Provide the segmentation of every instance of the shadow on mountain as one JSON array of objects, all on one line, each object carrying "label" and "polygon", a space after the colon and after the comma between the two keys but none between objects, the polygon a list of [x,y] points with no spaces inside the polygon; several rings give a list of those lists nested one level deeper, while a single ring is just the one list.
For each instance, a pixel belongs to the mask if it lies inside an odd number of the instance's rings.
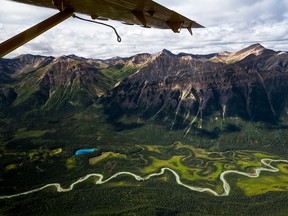
[{"label": "shadow on mountain", "polygon": [[225,126],[224,131],[224,132],[229,133],[240,132],[241,130],[242,129],[238,126],[234,124],[229,124]]},{"label": "shadow on mountain", "polygon": [[262,124],[261,129],[272,130],[286,130],[288,129],[288,125],[274,124],[264,124],[266,125],[263,125]]},{"label": "shadow on mountain", "polygon": [[17,140],[12,140],[8,142],[5,146],[5,147],[7,150],[24,151],[31,149],[39,148],[40,146],[40,144],[33,143],[30,138],[25,138]]},{"label": "shadow on mountain", "polygon": [[120,122],[111,122],[114,127],[116,131],[121,132],[119,131],[129,130],[136,129],[141,127],[145,125],[146,124],[140,123],[127,123],[127,124]]},{"label": "shadow on mountain", "polygon": [[199,130],[199,134],[202,138],[203,137],[210,139],[217,139],[219,136],[221,132],[220,128],[215,128],[211,131],[210,131],[203,129]]}]

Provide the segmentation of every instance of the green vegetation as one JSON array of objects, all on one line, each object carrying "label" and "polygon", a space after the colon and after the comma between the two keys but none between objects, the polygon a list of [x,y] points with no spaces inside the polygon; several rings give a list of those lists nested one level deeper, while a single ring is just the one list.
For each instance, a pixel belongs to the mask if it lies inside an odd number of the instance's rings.
[{"label": "green vegetation", "polygon": [[44,135],[50,131],[48,130],[40,130],[30,131],[26,131],[26,129],[20,129],[15,133],[14,138],[14,140],[19,140],[27,138],[33,138],[40,137]]},{"label": "green vegetation", "polygon": [[120,64],[117,64],[107,68],[101,70],[101,72],[105,75],[112,81],[113,85],[112,87],[118,82],[123,80],[136,72],[139,68],[130,66],[125,66],[124,64],[118,63]]},{"label": "green vegetation", "polygon": [[75,159],[73,158],[70,158],[66,159],[66,165],[67,169],[71,169],[75,167]]},{"label": "green vegetation", "polygon": [[106,159],[110,157],[122,157],[126,158],[126,156],[118,153],[110,152],[101,152],[103,153],[99,156],[94,157],[90,158],[89,159],[89,163],[90,165],[94,165],[100,162],[101,161]]},{"label": "green vegetation", "polygon": [[[158,122],[140,119],[132,115],[123,117],[112,122],[103,112],[101,104],[94,104],[86,108],[81,108],[67,112],[46,113],[33,111],[20,116],[13,116],[7,115],[1,120],[0,139],[0,194],[13,194],[40,187],[48,183],[59,182],[63,187],[67,187],[76,180],[90,173],[102,173],[105,179],[120,171],[129,171],[142,176],[157,172],[164,167],[169,167],[178,173],[183,183],[195,186],[211,188],[219,193],[223,192],[222,183],[219,178],[220,173],[226,170],[236,170],[246,172],[253,172],[256,167],[262,167],[261,158],[280,158],[287,159],[287,128],[284,121],[279,125],[271,127],[259,122],[248,123],[240,119],[228,118],[222,123],[214,118],[203,120],[203,129],[194,128],[186,137],[184,130],[170,130],[169,126]],[[120,176],[103,185],[95,185],[95,178],[91,178],[87,182],[77,185],[73,191],[66,193],[58,193],[52,188],[29,195],[12,199],[0,200],[0,215],[82,215],[132,215],[157,215],[188,215],[193,211],[197,215],[228,215],[232,213],[236,215],[284,215],[288,210],[286,203],[288,196],[287,189],[288,165],[283,163],[274,164],[281,171],[277,173],[262,172],[259,178],[250,178],[230,173],[226,178],[232,188],[230,197],[215,197],[208,193],[194,192],[176,184],[174,175],[168,172],[161,176],[152,178],[148,181],[140,182],[129,176]],[[74,156],[75,151],[82,148],[96,148],[95,152],[84,155]],[[230,130],[230,125],[235,125],[239,130]]]},{"label": "green vegetation", "polygon": [[16,169],[17,168],[17,164],[10,164],[6,166],[5,169],[8,170]]},{"label": "green vegetation", "polygon": [[283,174],[281,171],[280,174],[272,174],[266,173],[262,175],[258,178],[249,178],[249,179],[241,177],[238,177],[236,184],[239,187],[243,190],[246,196],[253,196],[273,191],[288,191],[288,187],[287,174]]}]

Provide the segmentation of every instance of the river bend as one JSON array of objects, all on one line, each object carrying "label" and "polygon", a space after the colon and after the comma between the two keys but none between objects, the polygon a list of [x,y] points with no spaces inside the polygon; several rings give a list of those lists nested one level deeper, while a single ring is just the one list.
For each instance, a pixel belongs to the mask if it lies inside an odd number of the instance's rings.
[{"label": "river bend", "polygon": [[56,188],[57,192],[68,192],[73,190],[74,186],[81,183],[85,181],[91,177],[98,177],[94,184],[102,184],[106,183],[115,178],[121,175],[128,175],[134,177],[135,180],[140,181],[144,181],[148,180],[153,177],[163,175],[167,171],[171,172],[174,176],[177,183],[182,186],[193,191],[202,192],[207,192],[212,194],[216,196],[228,196],[231,190],[230,184],[226,181],[225,176],[228,174],[234,173],[252,178],[257,178],[262,171],[273,172],[279,172],[279,169],[271,165],[272,162],[281,162],[288,163],[288,160],[278,160],[263,158],[265,159],[261,159],[261,163],[267,167],[259,167],[255,168],[255,171],[251,173],[234,170],[229,170],[225,171],[220,174],[220,179],[223,184],[223,188],[224,192],[220,194],[213,190],[209,188],[205,188],[197,187],[186,184],[182,182],[178,174],[173,170],[169,168],[165,167],[158,172],[151,174],[147,175],[146,177],[142,177],[133,173],[129,172],[122,171],[115,174],[105,180],[102,174],[95,173],[89,174],[85,176],[80,178],[69,186],[68,188],[64,188],[58,183],[51,183],[39,188],[16,194],[10,195],[4,195],[0,196],[0,199],[8,199],[30,194],[43,190],[47,188],[52,187]]}]

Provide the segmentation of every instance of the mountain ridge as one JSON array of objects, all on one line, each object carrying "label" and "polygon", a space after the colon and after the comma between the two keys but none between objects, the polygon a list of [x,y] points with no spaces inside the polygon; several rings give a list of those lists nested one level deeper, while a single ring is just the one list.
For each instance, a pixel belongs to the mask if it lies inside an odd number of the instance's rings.
[{"label": "mountain ridge", "polygon": [[279,58],[279,52],[268,50],[257,44],[232,54],[239,59],[232,63],[226,64],[221,61],[215,61],[208,59],[204,61],[188,56],[167,55],[167,53],[160,52],[146,67],[142,68],[135,74],[120,83],[107,97],[107,113],[115,112],[115,107],[120,107],[123,112],[134,112],[141,117],[152,118],[158,117],[163,120],[169,115],[173,125],[177,124],[184,125],[194,123],[194,119],[206,116],[213,116],[213,113],[218,113],[222,116],[239,116],[244,119],[251,120],[272,121],[272,119],[276,120],[281,115],[287,100],[287,90],[288,82],[287,71],[288,53],[282,53]]},{"label": "mountain ridge", "polygon": [[287,99],[288,73],[288,54],[267,49],[259,44],[255,44],[236,52],[223,54],[226,59],[219,59],[220,54],[196,55],[183,53],[175,54],[165,49],[155,54],[144,53],[125,58],[118,57],[104,60],[79,57],[72,54],[67,56],[51,57],[24,55],[11,59],[0,59],[0,107],[7,109],[28,110],[62,110],[84,108],[96,103],[102,103],[109,115],[122,115],[131,112],[141,117],[149,118],[156,117],[163,119],[169,118],[173,125],[189,125],[196,118],[211,116],[218,112],[223,116],[237,116],[249,120],[263,120],[268,121],[279,118],[284,111]]}]

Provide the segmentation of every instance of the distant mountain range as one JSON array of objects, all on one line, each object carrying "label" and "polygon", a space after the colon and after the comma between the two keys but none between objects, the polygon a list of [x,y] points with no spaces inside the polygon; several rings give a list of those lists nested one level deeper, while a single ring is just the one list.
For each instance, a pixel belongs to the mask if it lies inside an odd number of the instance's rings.
[{"label": "distant mountain range", "polygon": [[255,44],[235,53],[225,52],[206,55],[197,55],[182,53],[176,55],[167,50],[162,51],[153,55],[145,53],[136,55],[129,58],[122,58],[118,57],[106,60],[80,58],[74,55],[55,57],[24,55],[11,59],[0,59],[0,111],[19,113],[36,110],[72,110],[80,108],[84,108],[96,103],[101,103],[104,107],[107,114],[115,118],[125,114],[134,114],[140,117],[172,122],[172,128],[193,123],[195,119],[217,115],[225,118],[226,116],[239,117],[247,120],[273,122],[278,121],[281,115],[287,115],[288,89],[288,53],[269,50],[259,44]]}]

